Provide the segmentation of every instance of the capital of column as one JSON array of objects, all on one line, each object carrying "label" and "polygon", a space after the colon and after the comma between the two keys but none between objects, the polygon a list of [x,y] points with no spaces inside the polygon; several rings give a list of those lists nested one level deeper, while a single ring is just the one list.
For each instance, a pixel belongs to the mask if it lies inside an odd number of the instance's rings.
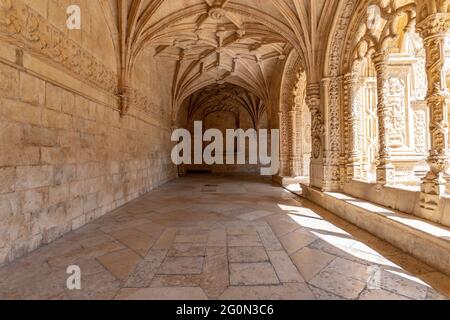
[{"label": "capital of column", "polygon": [[[312,115],[313,124],[313,128],[315,124],[323,123],[322,118],[320,110],[320,84],[311,84],[307,86],[306,102],[309,108]],[[323,133],[321,133],[316,132],[321,135]]]},{"label": "capital of column", "polygon": [[378,50],[373,52],[371,57],[375,66],[378,64],[383,63],[387,63],[387,59],[390,53],[388,49],[380,49]]},{"label": "capital of column", "polygon": [[314,84],[310,84],[307,86],[306,101],[307,104],[311,111],[311,112],[318,111],[320,100],[320,86],[319,82]]},{"label": "capital of column", "polygon": [[351,72],[344,75],[343,80],[344,86],[351,86],[355,84],[360,81],[360,76],[355,72]]},{"label": "capital of column", "polygon": [[450,28],[450,13],[434,13],[425,18],[417,23],[416,30],[422,38],[425,43],[432,40],[436,38],[440,38],[445,39],[446,35]]}]

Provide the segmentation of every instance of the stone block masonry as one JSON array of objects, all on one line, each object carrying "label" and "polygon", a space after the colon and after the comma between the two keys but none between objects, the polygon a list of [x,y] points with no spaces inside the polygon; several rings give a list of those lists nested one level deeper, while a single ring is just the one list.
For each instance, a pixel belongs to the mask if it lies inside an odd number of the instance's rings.
[{"label": "stone block masonry", "polygon": [[116,106],[99,103],[82,94],[67,90],[52,81],[42,79],[25,69],[11,64],[0,62],[0,265],[11,261],[107,213],[176,176],[175,169],[170,159],[170,146],[162,147],[161,139],[170,140],[170,128],[163,125],[158,127],[145,120],[131,115],[120,117]]}]

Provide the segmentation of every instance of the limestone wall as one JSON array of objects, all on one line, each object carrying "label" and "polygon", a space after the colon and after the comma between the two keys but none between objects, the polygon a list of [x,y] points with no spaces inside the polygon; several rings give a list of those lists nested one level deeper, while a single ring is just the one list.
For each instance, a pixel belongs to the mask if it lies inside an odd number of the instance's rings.
[{"label": "limestone wall", "polygon": [[[15,6],[21,5],[22,1],[13,1],[13,8],[2,7],[0,14],[12,14],[16,18],[10,20],[22,27],[17,34],[17,25],[0,25],[0,264],[11,261],[40,246],[103,215],[176,176],[176,171],[170,159],[170,145],[164,142],[170,141],[170,120],[150,111],[132,107],[127,115],[120,117],[115,89],[114,50],[107,46],[108,60],[101,57],[99,47],[92,42],[73,39],[64,32],[58,33],[56,24],[48,20],[34,8],[24,15]],[[31,34],[28,25],[31,15],[38,26]],[[59,48],[55,43],[54,33],[61,37],[63,44]],[[108,29],[103,28],[103,38],[112,39]],[[77,51],[80,56],[70,55],[72,49]],[[87,67],[87,73],[80,71],[81,67]],[[55,1],[44,1],[49,5]],[[42,46],[45,40],[48,46]]]}]

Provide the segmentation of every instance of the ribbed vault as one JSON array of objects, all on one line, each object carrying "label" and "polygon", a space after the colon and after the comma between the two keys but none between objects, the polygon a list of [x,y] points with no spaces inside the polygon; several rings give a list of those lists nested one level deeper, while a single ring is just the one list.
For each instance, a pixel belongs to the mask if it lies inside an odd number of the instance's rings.
[{"label": "ribbed vault", "polygon": [[[273,81],[277,73],[283,72],[284,62],[293,49],[297,52],[301,66],[307,73],[309,82],[314,83],[320,79],[322,72],[322,65],[319,60],[325,49],[326,39],[338,4],[338,0],[275,0],[271,1],[229,0],[188,0],[184,1],[160,0],[151,1],[137,0],[118,0],[118,30],[120,41],[121,70],[119,89],[125,93],[128,87],[132,87],[132,74],[140,53],[149,48],[153,48],[154,58],[162,64],[176,63],[174,70],[170,76],[172,109],[174,116],[184,99],[200,89],[213,84],[229,83],[242,87],[267,103],[271,96]],[[319,45],[323,39],[324,45]]]},{"label": "ribbed vault", "polygon": [[238,86],[227,83],[225,84],[216,84],[210,85],[192,94],[187,100],[187,116],[188,122],[194,119],[195,115],[202,112],[202,118],[205,118],[209,114],[219,111],[228,111],[233,113],[246,112],[250,117],[253,123],[253,127],[258,130],[260,122],[266,109],[264,102],[256,95]]}]

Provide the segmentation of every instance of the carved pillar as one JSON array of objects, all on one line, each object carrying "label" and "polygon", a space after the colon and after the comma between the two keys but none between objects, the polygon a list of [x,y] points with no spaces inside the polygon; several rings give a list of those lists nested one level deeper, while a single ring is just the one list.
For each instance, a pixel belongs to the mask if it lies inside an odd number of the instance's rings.
[{"label": "carved pillar", "polygon": [[428,90],[426,100],[429,109],[430,117],[430,132],[431,144],[427,161],[431,169],[422,180],[421,191],[421,208],[434,211],[438,208],[440,195],[444,193],[445,189],[445,183],[444,174],[449,165],[448,122],[448,105],[450,101],[450,95],[447,88],[444,70],[445,57],[444,44],[445,38],[450,27],[450,13],[435,13],[418,22],[417,29],[423,39],[426,55],[426,69],[428,85]]},{"label": "carved pillar", "polygon": [[320,84],[310,84],[307,88],[307,97],[306,101],[311,113],[311,133],[312,153],[310,169],[310,185],[322,189],[324,182],[323,146],[324,140],[324,123],[322,113],[320,107]]},{"label": "carved pillar", "polygon": [[351,94],[351,88],[349,79],[348,74],[343,77],[343,84],[342,88],[343,92],[342,99],[341,116],[343,120],[341,125],[342,127],[341,138],[342,136],[341,147],[340,163],[341,181],[340,185],[342,189],[345,183],[349,182],[351,178],[351,174],[349,178],[347,166],[348,160],[350,156],[350,144],[349,121],[349,114]]},{"label": "carved pillar", "polygon": [[322,87],[321,96],[321,110],[323,110],[323,119],[324,133],[327,133],[322,137],[323,161],[323,183],[322,190],[327,191],[335,191],[340,189],[340,130],[340,101],[342,86],[342,77],[330,77],[328,78],[323,78],[321,83]]},{"label": "carved pillar", "polygon": [[289,133],[290,140],[289,147],[290,145],[289,152],[289,158],[288,162],[289,170],[289,176],[294,177],[299,176],[300,172],[299,154],[298,150],[301,143],[298,139],[298,133],[302,128],[298,126],[297,115],[297,111],[293,110],[288,112],[288,116],[290,135]]},{"label": "carved pillar", "polygon": [[359,79],[358,75],[349,72],[344,78],[347,97],[346,101],[347,105],[345,106],[347,110],[345,114],[348,127],[347,137],[348,145],[348,160],[346,164],[347,183],[352,180],[361,178],[360,165],[361,167],[361,151],[360,140],[361,118],[362,116],[360,108],[360,101],[358,101],[357,90]]},{"label": "carved pillar", "polygon": [[296,177],[300,175],[302,166],[301,159],[301,140],[299,140],[299,136],[301,136],[301,122],[298,117],[298,111],[292,110],[285,113],[281,112],[279,113],[280,129],[280,138],[281,142],[280,149],[280,170],[279,175],[282,177]]},{"label": "carved pillar", "polygon": [[390,111],[387,99],[388,92],[387,94],[388,87],[387,83],[388,79],[388,72],[387,74],[388,66],[387,58],[388,54],[387,51],[381,51],[373,54],[372,58],[375,66],[377,78],[377,102],[378,130],[379,134],[378,138],[379,144],[378,161],[376,171],[376,180],[379,185],[390,185],[394,180],[394,168],[391,162],[391,158],[389,144],[389,137],[388,132],[391,125]]},{"label": "carved pillar", "polygon": [[288,157],[289,151],[289,133],[288,122],[286,116],[283,112],[279,112],[279,118],[280,140],[280,165],[279,176],[283,177],[289,175]]},{"label": "carved pillar", "polygon": [[293,121],[295,122],[295,126],[296,130],[294,135],[296,143],[295,144],[295,159],[296,163],[295,167],[295,176],[303,176],[303,156],[304,152],[303,133],[305,125],[302,122],[302,115],[301,106],[296,105],[296,109]]}]

